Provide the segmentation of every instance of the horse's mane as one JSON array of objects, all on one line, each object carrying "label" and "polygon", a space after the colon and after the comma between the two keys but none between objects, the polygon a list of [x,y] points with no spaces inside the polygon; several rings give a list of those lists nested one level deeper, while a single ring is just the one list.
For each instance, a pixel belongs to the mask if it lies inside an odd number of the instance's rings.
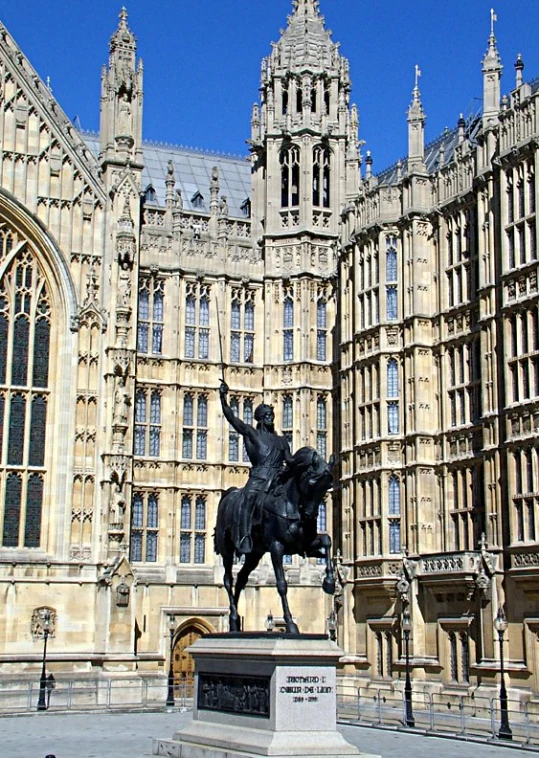
[{"label": "horse's mane", "polygon": [[292,464],[291,464],[294,469],[305,469],[311,466],[314,456],[316,452],[312,447],[303,447],[298,450],[295,453],[292,457]]}]

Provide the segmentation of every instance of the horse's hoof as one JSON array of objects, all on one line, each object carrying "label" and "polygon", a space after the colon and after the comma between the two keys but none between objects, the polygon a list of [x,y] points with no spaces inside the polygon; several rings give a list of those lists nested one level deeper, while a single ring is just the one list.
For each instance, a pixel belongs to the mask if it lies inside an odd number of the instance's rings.
[{"label": "horse's hoof", "polygon": [[335,593],[335,580],[332,578],[326,577],[323,582],[322,588],[325,593],[332,595]]},{"label": "horse's hoof", "polygon": [[233,616],[229,617],[229,631],[232,632],[237,632],[241,631],[240,625],[240,621],[239,617],[231,617]]},{"label": "horse's hoof", "polygon": [[298,627],[294,622],[290,622],[286,624],[286,629],[287,633],[292,634],[300,634],[300,632]]}]

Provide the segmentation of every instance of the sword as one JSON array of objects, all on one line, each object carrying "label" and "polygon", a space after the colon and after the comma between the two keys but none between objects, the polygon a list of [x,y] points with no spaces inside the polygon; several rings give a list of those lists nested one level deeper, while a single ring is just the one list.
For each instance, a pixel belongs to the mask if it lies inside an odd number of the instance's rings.
[{"label": "sword", "polygon": [[215,296],[216,309],[217,321],[217,325],[219,344],[220,353],[221,369],[221,380],[223,384],[226,384],[225,377],[224,379],[225,366],[223,358],[223,352],[222,339],[220,325],[219,306],[218,308],[217,296]]}]

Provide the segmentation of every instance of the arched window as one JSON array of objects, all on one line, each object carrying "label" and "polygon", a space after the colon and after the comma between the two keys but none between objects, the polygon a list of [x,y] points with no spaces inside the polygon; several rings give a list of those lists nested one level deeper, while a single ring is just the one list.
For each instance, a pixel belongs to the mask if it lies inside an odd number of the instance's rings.
[{"label": "arched window", "polygon": [[292,361],[294,357],[294,338],[293,334],[294,322],[294,302],[292,296],[287,296],[284,301],[283,310],[283,323],[284,327],[283,334],[283,359],[286,361]]},{"label": "arched window", "polygon": [[150,406],[149,442],[149,455],[157,458],[160,454],[161,411],[161,397],[158,391],[153,391],[151,395]]},{"label": "arched window", "polygon": [[401,511],[400,508],[400,484],[399,479],[395,476],[391,476],[389,479],[389,514],[391,515],[400,516]]},{"label": "arched window", "polygon": [[388,247],[386,254],[386,282],[397,282],[397,250],[393,247]]},{"label": "arched window", "polygon": [[298,146],[296,146],[283,150],[280,157],[281,169],[281,205],[283,208],[290,207],[295,207],[299,205],[300,178],[300,152]]},{"label": "arched window", "polygon": [[398,372],[398,365],[396,359],[389,359],[387,367],[387,396],[393,398],[399,398]]},{"label": "arched window", "polygon": [[324,109],[325,115],[330,115],[331,98],[331,85],[329,81],[326,81],[324,85]]},{"label": "arched window", "polygon": [[325,502],[321,502],[319,508],[317,523],[317,530],[319,533],[323,533],[327,532],[327,507]]},{"label": "arched window", "polygon": [[319,146],[314,148],[313,155],[313,206],[318,207],[330,208],[330,181],[331,175],[330,171],[331,163],[331,151],[327,148],[323,148]]},{"label": "arched window", "polygon": [[327,305],[324,299],[319,299],[317,305],[317,335],[316,358],[319,361],[325,361],[327,358]]},{"label": "arched window", "polygon": [[181,503],[181,516],[180,525],[181,529],[190,529],[191,525],[191,498],[187,496],[183,496]]},{"label": "arched window", "polygon": [[289,430],[293,428],[293,402],[292,397],[287,395],[283,399],[283,429]]},{"label": "arched window", "polygon": [[188,295],[186,299],[186,324],[191,325],[195,325],[196,321],[196,300],[194,295]]},{"label": "arched window", "polygon": [[400,481],[396,476],[392,475],[389,479],[388,493],[389,497],[388,507],[389,519],[389,553],[394,554],[401,553],[401,526]]},{"label": "arched window", "polygon": [[319,430],[323,430],[327,429],[327,413],[326,402],[323,397],[319,397],[317,401],[317,427]]},{"label": "arched window", "polygon": [[204,497],[200,496],[196,498],[195,511],[195,529],[200,531],[206,529],[206,503]]},{"label": "arched window", "polygon": [[[4,481],[4,495],[0,505],[1,546],[17,548],[39,548],[41,543],[43,496],[45,481],[47,411],[49,400],[49,358],[51,351],[51,304],[45,280],[35,251],[4,223],[0,227],[0,260],[5,268],[0,284],[0,440],[6,441],[0,447],[0,480]],[[13,249],[18,251],[13,258]]]},{"label": "arched window", "polygon": [[303,108],[303,91],[302,87],[298,84],[296,91],[296,109],[297,113],[301,113]]}]

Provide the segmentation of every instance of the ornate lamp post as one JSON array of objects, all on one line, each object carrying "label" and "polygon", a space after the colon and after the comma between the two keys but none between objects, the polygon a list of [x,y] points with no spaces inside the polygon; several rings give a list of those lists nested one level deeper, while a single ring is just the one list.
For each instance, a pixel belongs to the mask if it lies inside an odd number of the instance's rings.
[{"label": "ornate lamp post", "polygon": [[39,696],[37,706],[37,711],[42,711],[47,710],[46,697],[47,688],[46,665],[46,658],[47,642],[50,631],[51,614],[48,609],[44,609],[41,613],[43,634],[44,643],[41,675],[40,682]]},{"label": "ornate lamp post", "polygon": [[409,609],[406,606],[402,614],[401,624],[404,637],[405,649],[406,675],[404,692],[405,696],[405,724],[409,727],[415,727],[415,720],[413,715],[412,700],[412,693],[410,673],[409,646],[409,641],[411,629],[411,621]]},{"label": "ornate lamp post", "polygon": [[169,657],[170,657],[168,677],[168,683],[166,705],[168,707],[174,707],[175,703],[174,696],[174,679],[173,662],[174,640],[174,635],[176,624],[174,615],[169,617],[170,646]]},{"label": "ornate lamp post", "polygon": [[505,684],[504,667],[503,644],[504,634],[508,627],[508,623],[502,607],[500,607],[494,622],[494,626],[499,638],[500,654],[500,674],[501,678],[500,687],[500,711],[501,715],[500,724],[500,728],[497,736],[501,739],[512,740],[512,731],[509,724],[508,711],[508,698]]}]

